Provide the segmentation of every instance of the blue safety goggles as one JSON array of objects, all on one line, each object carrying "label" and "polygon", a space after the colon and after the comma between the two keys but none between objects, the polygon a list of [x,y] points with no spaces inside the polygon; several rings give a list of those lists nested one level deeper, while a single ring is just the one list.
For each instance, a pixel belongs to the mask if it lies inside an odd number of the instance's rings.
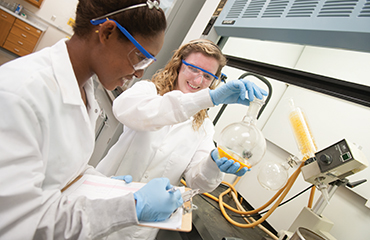
[{"label": "blue safety goggles", "polygon": [[155,61],[156,61],[156,58],[143,48],[128,31],[116,21],[111,19],[106,18],[102,19],[96,18],[89,21],[94,25],[98,25],[103,23],[107,21],[108,20],[115,22],[120,31],[129,39],[140,52],[134,51],[135,49],[132,50],[128,55],[129,59],[133,66],[136,71],[138,70],[142,70],[146,68]]},{"label": "blue safety goggles", "polygon": [[204,79],[205,78],[206,80],[213,81],[214,79],[218,80],[218,77],[210,72],[206,70],[195,65],[189,63],[184,60],[182,60],[182,64],[183,62],[186,66],[190,67],[190,70],[195,74],[199,74],[200,72],[201,71],[205,73]]}]

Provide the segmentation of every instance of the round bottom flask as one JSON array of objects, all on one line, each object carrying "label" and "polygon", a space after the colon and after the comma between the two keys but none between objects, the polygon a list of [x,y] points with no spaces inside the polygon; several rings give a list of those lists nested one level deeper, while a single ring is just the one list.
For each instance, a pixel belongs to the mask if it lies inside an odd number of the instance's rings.
[{"label": "round bottom flask", "polygon": [[281,164],[269,161],[269,162],[264,163],[261,167],[257,176],[257,178],[260,184],[265,188],[269,190],[274,191],[278,190],[285,186],[287,182],[289,175],[287,169],[289,169],[288,165]]},{"label": "round bottom flask", "polygon": [[265,153],[266,149],[266,142],[264,137],[261,131],[257,128],[256,123],[258,113],[260,109],[264,103],[262,100],[256,99],[251,102],[249,107],[247,113],[241,122],[232,123],[224,128],[221,133],[219,138],[218,145],[218,150],[220,157],[226,157],[240,163],[242,167],[246,167],[250,168],[255,165],[261,160]]}]

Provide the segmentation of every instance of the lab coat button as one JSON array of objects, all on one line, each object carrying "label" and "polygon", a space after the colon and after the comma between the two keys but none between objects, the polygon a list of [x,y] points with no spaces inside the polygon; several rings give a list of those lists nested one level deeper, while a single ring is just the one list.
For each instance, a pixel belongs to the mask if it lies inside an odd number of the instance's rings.
[{"label": "lab coat button", "polygon": [[98,109],[95,109],[95,113],[98,113]]}]

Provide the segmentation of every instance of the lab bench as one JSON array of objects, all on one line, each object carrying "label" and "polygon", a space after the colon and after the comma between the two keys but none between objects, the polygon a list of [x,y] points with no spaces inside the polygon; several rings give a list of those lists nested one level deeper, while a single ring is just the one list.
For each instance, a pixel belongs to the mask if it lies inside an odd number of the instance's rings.
[{"label": "lab bench", "polygon": [[[198,195],[193,198],[193,204],[197,206],[197,209],[192,212],[192,228],[191,232],[178,232],[174,231],[160,230],[157,236],[156,240],[165,240],[169,239],[174,240],[213,240],[232,239],[255,240],[260,240],[271,239],[268,234],[258,227],[250,228],[243,228],[237,227],[227,221],[224,217],[219,209],[218,203],[211,199],[203,195]],[[216,197],[217,197],[229,187],[220,184],[211,194]],[[235,203],[228,194],[223,197],[223,201],[231,206],[235,207]],[[253,210],[251,206],[244,201],[242,203],[244,210]],[[276,232],[266,221],[262,224],[276,235]],[[243,219],[237,220],[237,218],[232,217],[236,222],[245,223]],[[237,215],[227,210],[229,215]]]}]

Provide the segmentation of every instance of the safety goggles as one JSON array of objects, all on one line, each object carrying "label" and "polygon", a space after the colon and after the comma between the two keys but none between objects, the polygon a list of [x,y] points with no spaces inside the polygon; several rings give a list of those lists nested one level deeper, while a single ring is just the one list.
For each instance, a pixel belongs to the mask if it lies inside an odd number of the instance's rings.
[{"label": "safety goggles", "polygon": [[205,80],[208,82],[212,82],[219,79],[218,78],[218,77],[206,70],[194,65],[189,63],[184,60],[182,60],[182,62],[185,66],[185,71],[187,71],[187,73],[192,75],[195,77],[202,76],[202,81]]},{"label": "safety goggles", "polygon": [[[143,48],[129,32],[122,26],[116,21],[108,18],[108,17],[122,12],[128,10],[135,8],[141,7],[148,6],[150,9],[154,7],[158,9],[157,4],[151,5],[153,2],[147,1],[147,3],[139,4],[135,5],[109,13],[100,17],[90,20],[93,25],[98,25],[103,23],[109,20],[115,22],[120,31],[134,44],[135,48],[129,52],[128,57],[129,60],[135,70],[135,71],[142,70],[146,68],[156,60],[156,58]],[[153,3],[158,3],[155,1]]]}]

